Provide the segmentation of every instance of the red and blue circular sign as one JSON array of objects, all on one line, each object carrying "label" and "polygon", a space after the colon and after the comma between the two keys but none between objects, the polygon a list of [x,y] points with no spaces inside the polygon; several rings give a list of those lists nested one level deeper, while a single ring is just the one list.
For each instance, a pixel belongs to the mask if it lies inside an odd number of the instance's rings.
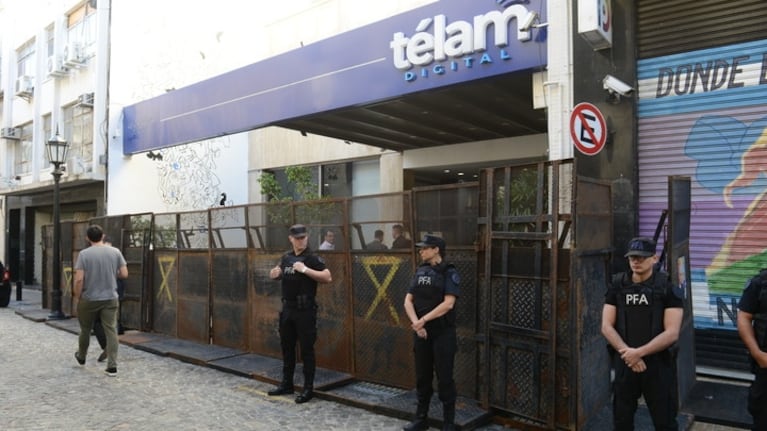
[{"label": "red and blue circular sign", "polygon": [[607,129],[604,117],[597,107],[589,103],[584,102],[575,106],[570,118],[570,134],[575,146],[581,153],[592,156],[597,154],[604,148],[607,137]]}]

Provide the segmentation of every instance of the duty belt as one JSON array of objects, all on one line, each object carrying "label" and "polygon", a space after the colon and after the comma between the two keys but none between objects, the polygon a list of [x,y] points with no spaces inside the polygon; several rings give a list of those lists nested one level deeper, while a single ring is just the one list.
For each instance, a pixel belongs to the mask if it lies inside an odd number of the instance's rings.
[{"label": "duty belt", "polygon": [[314,297],[307,295],[299,295],[294,299],[282,298],[282,303],[284,308],[291,308],[299,310],[309,309],[315,305]]}]

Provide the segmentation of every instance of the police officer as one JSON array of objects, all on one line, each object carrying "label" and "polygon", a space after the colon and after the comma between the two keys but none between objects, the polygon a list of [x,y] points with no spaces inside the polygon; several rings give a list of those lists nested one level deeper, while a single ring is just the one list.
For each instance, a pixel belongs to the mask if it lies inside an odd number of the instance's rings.
[{"label": "police officer", "polygon": [[304,403],[313,398],[313,385],[316,368],[314,346],[317,336],[317,309],[315,298],[318,283],[330,283],[333,279],[322,258],[313,253],[308,246],[307,228],[303,225],[297,224],[289,227],[289,240],[292,245],[292,250],[283,255],[279,264],[270,270],[270,279],[282,279],[282,310],[279,317],[279,329],[283,359],[283,374],[281,382],[276,388],[268,392],[269,395],[293,394],[294,390],[293,377],[296,364],[296,343],[299,343],[303,363],[304,385],[302,393],[296,397],[295,403]]},{"label": "police officer", "polygon": [[739,335],[750,353],[752,366],[755,377],[750,387],[747,408],[753,419],[753,430],[767,430],[767,269],[762,269],[760,274],[750,279],[747,283],[738,305],[737,323]]},{"label": "police officer", "polygon": [[626,256],[629,262],[630,272],[615,274],[605,296],[602,319],[602,333],[616,353],[612,355],[615,374],[613,385],[613,418],[615,430],[630,431],[634,429],[634,417],[639,397],[643,395],[656,430],[678,431],[676,416],[678,407],[676,382],[675,359],[671,349],[678,338],[683,317],[682,292],[673,288],[667,274],[654,269],[658,259],[655,252],[656,244],[651,238],[640,237],[630,240]]},{"label": "police officer", "polygon": [[428,429],[428,410],[433,391],[432,382],[435,371],[438,382],[438,396],[443,405],[443,430],[454,430],[455,403],[457,394],[453,376],[454,358],[457,348],[454,304],[459,294],[460,278],[454,266],[444,261],[446,249],[445,241],[440,237],[432,235],[425,235],[422,241],[416,244],[422,262],[412,280],[405,298],[404,307],[411,322],[411,327],[414,332],[414,348],[416,379],[416,389],[418,401],[415,420],[402,429],[406,431],[423,430]]}]

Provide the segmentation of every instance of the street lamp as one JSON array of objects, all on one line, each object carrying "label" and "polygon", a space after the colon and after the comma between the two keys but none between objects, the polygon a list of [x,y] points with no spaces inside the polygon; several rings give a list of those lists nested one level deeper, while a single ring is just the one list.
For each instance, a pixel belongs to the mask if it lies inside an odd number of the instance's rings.
[{"label": "street lamp", "polygon": [[61,269],[60,241],[61,237],[60,216],[60,197],[59,184],[62,173],[61,166],[66,160],[66,156],[69,143],[59,134],[57,126],[56,133],[48,141],[46,147],[49,161],[54,167],[52,174],[54,181],[53,222],[53,283],[51,313],[47,318],[51,320],[59,320],[67,318],[62,310]]}]

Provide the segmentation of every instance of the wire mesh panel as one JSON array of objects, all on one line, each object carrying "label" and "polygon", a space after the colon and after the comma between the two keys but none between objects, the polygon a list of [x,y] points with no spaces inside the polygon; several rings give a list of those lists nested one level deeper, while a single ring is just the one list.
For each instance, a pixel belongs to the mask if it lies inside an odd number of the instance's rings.
[{"label": "wire mesh panel", "polygon": [[178,252],[175,250],[159,250],[155,249],[153,267],[155,268],[152,274],[152,330],[156,332],[176,337],[177,331],[176,318],[177,314],[178,260]]},{"label": "wire mesh panel", "polygon": [[[349,207],[349,235],[351,250],[378,252],[382,250],[388,250],[406,253],[412,253],[412,247],[414,236],[412,230],[411,195],[407,193],[384,194],[350,198]],[[401,232],[406,241],[399,240],[394,244],[394,235]],[[375,239],[377,230],[382,236],[380,242]]]},{"label": "wire mesh panel", "polygon": [[236,207],[225,207],[210,209],[211,248],[242,249],[247,248],[249,244],[247,232],[247,207],[241,206]]},{"label": "wire mesh panel", "polygon": [[[480,398],[488,404],[520,418],[553,429],[561,416],[566,426],[570,423],[572,398],[567,397],[563,388],[573,388],[575,378],[566,361],[573,351],[558,346],[571,346],[567,339],[573,335],[562,331],[560,319],[569,322],[572,296],[568,289],[569,264],[561,259],[561,250],[570,246],[559,237],[566,229],[572,193],[570,163],[552,162],[492,169],[483,172],[480,185],[480,234],[484,245],[480,265],[482,288],[480,309],[487,318],[483,323],[485,336],[481,338],[482,361]],[[566,398],[564,403],[558,403],[563,393]],[[560,214],[560,207],[565,208],[565,214]]]},{"label": "wire mesh panel", "polygon": [[319,285],[317,290],[318,316],[318,338],[315,348],[318,366],[338,371],[352,373],[352,327],[349,315],[350,305],[349,291],[351,284],[348,279],[347,259],[345,254],[329,253],[323,253],[322,257],[331,273],[333,279],[332,283]]},{"label": "wire mesh panel", "polygon": [[352,268],[354,312],[354,339],[355,375],[363,380],[400,387],[412,387],[415,383],[412,348],[413,344],[412,331],[402,305],[414,269],[412,260],[410,256],[386,254],[354,254]]},{"label": "wire mesh panel", "polygon": [[151,328],[151,322],[148,313],[152,303],[149,289],[151,280],[151,257],[150,245],[152,214],[137,214],[128,216],[120,236],[122,249],[125,258],[128,265],[129,276],[124,282],[124,295],[120,307],[120,320],[124,328],[147,330]]}]

